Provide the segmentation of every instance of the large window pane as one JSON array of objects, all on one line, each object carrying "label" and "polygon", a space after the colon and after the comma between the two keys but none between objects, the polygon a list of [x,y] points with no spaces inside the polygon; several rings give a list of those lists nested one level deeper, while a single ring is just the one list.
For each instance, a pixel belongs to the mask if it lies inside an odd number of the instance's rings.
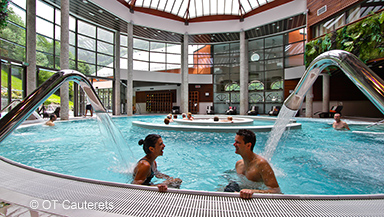
[{"label": "large window pane", "polygon": [[78,21],[78,32],[88,36],[90,36],[94,38],[95,38],[96,34],[96,27],[92,25],[79,20]]},{"label": "large window pane", "polygon": [[76,19],[74,17],[70,16],[69,19],[69,30],[74,31],[76,30]]},{"label": "large window pane", "polygon": [[74,32],[70,31],[69,34],[69,44],[74,46],[76,43],[76,36]]},{"label": "large window pane", "polygon": [[279,46],[283,45],[283,35],[277,35],[279,36],[270,37],[266,38],[265,41],[265,46],[266,48]]},{"label": "large window pane", "polygon": [[164,53],[160,53],[150,52],[150,58],[151,62],[164,62],[165,64],[166,54]]},{"label": "large window pane", "polygon": [[299,29],[288,33],[286,39],[286,44],[290,44],[291,43],[300,41],[304,40],[304,29]]},{"label": "large window pane", "polygon": [[151,62],[150,65],[150,71],[165,71],[165,64],[163,63],[155,63]]},{"label": "large window pane", "polygon": [[59,9],[55,9],[55,24],[60,25],[61,25],[61,11]]},{"label": "large window pane", "polygon": [[162,52],[166,52],[165,45],[165,43],[155,42],[151,42],[150,45],[150,51]]},{"label": "large window pane", "polygon": [[263,49],[264,47],[264,40],[262,39],[258,39],[260,40],[253,40],[248,42],[248,49],[250,50],[254,50]]},{"label": "large window pane", "polygon": [[97,64],[99,65],[106,66],[110,65],[108,66],[113,66],[113,56],[110,56],[101,54],[97,54]]},{"label": "large window pane", "polygon": [[301,55],[290,56],[285,58],[285,67],[301,66],[304,65],[304,54],[299,54]]},{"label": "large window pane", "polygon": [[95,56],[95,52],[93,52],[81,49],[78,49],[78,59],[85,62],[90,63],[96,64],[94,63],[96,63],[95,58],[96,60]]},{"label": "large window pane", "polygon": [[177,44],[167,44],[167,53],[172,53],[181,54],[181,45]]},{"label": "large window pane", "polygon": [[10,20],[10,21],[15,23],[23,27],[26,27],[26,12],[11,4],[10,3],[8,7],[9,13],[8,19]]},{"label": "large window pane", "polygon": [[94,51],[96,47],[96,41],[95,39],[80,35],[78,35],[78,45],[79,47],[87,49],[92,50]]},{"label": "large window pane", "polygon": [[2,56],[9,57],[9,58],[21,61],[25,61],[25,55],[26,51],[24,47],[19,45],[2,40],[0,40],[0,55]]},{"label": "large window pane", "polygon": [[173,73],[180,73],[181,69],[181,65],[179,64],[167,64],[167,71]]},{"label": "large window pane", "polygon": [[168,52],[167,57],[167,63],[179,63],[180,65],[181,61],[181,55],[177,54],[169,54]]},{"label": "large window pane", "polygon": [[121,46],[123,46],[127,47],[128,45],[128,37],[124,35],[120,35],[120,42]]},{"label": "large window pane", "polygon": [[274,60],[270,60],[266,61],[266,70],[277,69],[282,69],[283,67],[283,59],[272,59]]},{"label": "large window pane", "polygon": [[134,60],[138,60],[149,61],[149,52],[136,50],[133,50],[133,58]]},{"label": "large window pane", "polygon": [[43,36],[37,35],[36,40],[36,48],[37,50],[53,54],[53,40],[49,38]]},{"label": "large window pane", "polygon": [[36,52],[36,64],[40,66],[48,67],[49,68],[53,68],[54,60],[53,55],[52,55],[45,53],[40,52]]},{"label": "large window pane", "polygon": [[97,45],[98,43],[97,49],[98,47],[98,52],[108,54],[113,55],[114,51],[114,46],[111,44],[99,41],[98,41]]},{"label": "large window pane", "polygon": [[270,59],[283,57],[283,48],[281,45],[280,47],[276,47],[267,49],[265,49],[265,59]]},{"label": "large window pane", "polygon": [[36,15],[48,20],[52,22],[54,22],[54,18],[53,20],[54,14],[54,8],[51,6],[46,4],[39,0],[39,1],[36,2]]},{"label": "large window pane", "polygon": [[10,41],[21,45],[25,45],[25,30],[11,23],[8,23],[6,28],[10,30],[11,31],[0,31],[0,37],[4,39],[6,39]]},{"label": "large window pane", "polygon": [[133,48],[135,48],[143,50],[149,50],[149,41],[141,40],[142,39],[133,38]]},{"label": "large window pane", "polygon": [[97,76],[104,77],[112,77],[114,75],[113,72],[113,68],[107,67],[98,67]]},{"label": "large window pane", "polygon": [[43,35],[53,38],[53,30],[54,26],[53,23],[48,22],[42,19],[37,17],[36,20],[36,32]]},{"label": "large window pane", "polygon": [[55,25],[55,38],[56,40],[60,40],[61,36],[61,27],[57,25]]},{"label": "large window pane", "polygon": [[113,32],[108,31],[101,28],[98,28],[98,39],[104,40],[104,41],[108,42],[113,43],[114,39],[114,37],[112,36],[114,36]]},{"label": "large window pane", "polygon": [[133,64],[133,69],[136,70],[148,71],[149,69],[149,63],[147,62],[139,61],[135,61],[134,59]]},{"label": "large window pane", "polygon": [[285,48],[285,54],[286,56],[299,54],[304,53],[304,42],[297,42],[299,43],[290,44],[286,45]]},{"label": "large window pane", "polygon": [[26,0],[12,0],[12,3],[14,3],[23,8],[24,9],[26,9]]},{"label": "large window pane", "polygon": [[264,71],[264,61],[260,61],[256,62],[253,62],[249,64],[249,71],[251,72],[260,71]]},{"label": "large window pane", "polygon": [[127,69],[128,67],[128,60],[124,58],[120,58],[120,68],[123,69]]}]

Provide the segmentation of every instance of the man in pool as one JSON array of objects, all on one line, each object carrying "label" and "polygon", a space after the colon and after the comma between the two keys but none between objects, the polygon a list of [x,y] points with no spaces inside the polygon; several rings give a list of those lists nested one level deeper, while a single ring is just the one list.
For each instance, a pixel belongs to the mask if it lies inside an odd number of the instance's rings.
[{"label": "man in pool", "polygon": [[50,120],[45,123],[45,125],[51,126],[55,126],[55,125],[54,121],[58,119],[57,118],[55,114],[51,114],[50,116]]},{"label": "man in pool", "polygon": [[341,115],[338,113],[337,112],[334,116],[335,123],[334,121],[333,126],[333,128],[338,130],[347,129],[345,130],[350,130],[350,129],[347,123],[343,121],[341,121]]},{"label": "man in pool", "polygon": [[245,176],[249,180],[255,182],[263,182],[268,189],[263,190],[251,189],[244,189],[240,190],[240,197],[244,199],[252,198],[253,193],[281,193],[280,189],[273,170],[269,163],[261,156],[253,152],[254,147],[256,142],[256,136],[251,130],[241,129],[236,133],[234,145],[236,149],[235,153],[242,156],[242,160],[237,161],[235,168],[237,173]]}]

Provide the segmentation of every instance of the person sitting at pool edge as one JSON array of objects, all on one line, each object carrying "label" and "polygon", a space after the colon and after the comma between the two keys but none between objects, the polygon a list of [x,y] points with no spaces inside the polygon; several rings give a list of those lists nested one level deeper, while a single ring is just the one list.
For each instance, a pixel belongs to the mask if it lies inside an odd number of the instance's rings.
[{"label": "person sitting at pool edge", "polygon": [[233,123],[233,117],[232,116],[228,116],[226,120],[221,120],[221,122],[229,122]]},{"label": "person sitting at pool edge", "polygon": [[252,198],[253,193],[281,193],[279,185],[277,181],[273,170],[269,163],[261,156],[253,152],[254,147],[256,142],[256,136],[251,130],[241,129],[236,133],[234,145],[236,149],[235,153],[241,155],[242,159],[236,162],[235,168],[237,173],[245,176],[248,180],[256,182],[262,182],[269,188],[265,190],[247,189],[242,189],[240,192],[240,197],[244,199]]},{"label": "person sitting at pool edge", "polygon": [[341,121],[341,117],[340,113],[336,113],[334,116],[335,123],[334,121],[333,126],[333,128],[339,130],[343,129],[350,130],[350,129],[347,123],[343,121]]},{"label": "person sitting at pool edge", "polygon": [[186,113],[182,113],[182,119],[184,120],[188,120],[188,117],[187,119]]},{"label": "person sitting at pool edge", "polygon": [[58,119],[57,118],[55,114],[51,114],[50,116],[50,120],[45,123],[45,125],[51,126],[55,126],[55,125],[54,121]]},{"label": "person sitting at pool edge", "polygon": [[134,169],[133,178],[132,184],[146,185],[155,186],[151,181],[154,176],[160,179],[167,179],[163,182],[161,184],[157,184],[158,190],[161,192],[166,192],[168,187],[175,187],[177,188],[181,186],[182,180],[178,178],[174,178],[164,174],[160,173],[157,169],[157,164],[155,160],[158,156],[162,156],[165,146],[162,139],[160,135],[154,134],[150,134],[144,139],[146,140],[141,139],[138,143],[139,145],[143,145],[143,149],[146,155],[141,159],[138,162]]}]

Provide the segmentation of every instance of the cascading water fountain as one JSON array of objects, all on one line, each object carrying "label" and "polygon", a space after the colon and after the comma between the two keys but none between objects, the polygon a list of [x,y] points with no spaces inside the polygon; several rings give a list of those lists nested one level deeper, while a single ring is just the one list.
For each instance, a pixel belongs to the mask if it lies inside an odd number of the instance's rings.
[{"label": "cascading water fountain", "polygon": [[269,136],[264,152],[264,157],[269,160],[271,159],[280,139],[286,128],[286,126],[291,118],[294,117],[298,110],[301,106],[306,94],[316,80],[320,73],[327,67],[332,65],[340,68],[345,74],[367,97],[384,115],[384,81],[354,55],[348,52],[341,50],[333,50],[324,53],[315,58],[305,72],[295,89],[284,102],[281,110],[278,116],[274,126]]},{"label": "cascading water fountain", "polygon": [[[3,140],[27,118],[48,98],[61,87],[64,82],[73,81],[79,84],[86,94],[94,110],[98,120],[100,131],[103,136],[104,142],[106,149],[113,151],[116,159],[123,166],[125,170],[129,169],[136,161],[132,152],[118,129],[113,123],[102,103],[91,84],[84,75],[76,71],[70,70],[63,70],[54,74],[45,82],[21,102],[17,105],[0,120],[0,142]],[[125,156],[130,154],[131,155],[129,159]]]}]

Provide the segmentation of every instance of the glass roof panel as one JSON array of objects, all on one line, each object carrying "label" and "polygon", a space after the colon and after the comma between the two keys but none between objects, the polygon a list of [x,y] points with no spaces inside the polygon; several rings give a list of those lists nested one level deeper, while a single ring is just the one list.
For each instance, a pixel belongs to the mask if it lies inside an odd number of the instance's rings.
[{"label": "glass roof panel", "polygon": [[266,0],[258,0],[258,1],[260,5],[261,6],[267,3]]},{"label": "glass roof panel", "polygon": [[214,2],[211,0],[210,1],[206,0],[207,1],[202,1],[203,5],[203,15],[206,16],[210,15],[211,14],[210,7],[211,9],[210,3],[211,1]]},{"label": "glass roof panel", "polygon": [[182,17],[184,16],[184,12],[181,12],[180,10],[181,2],[182,4],[183,0],[175,0],[174,3],[173,9],[172,9],[171,13],[176,15]]},{"label": "glass roof panel", "polygon": [[[219,14],[223,14],[230,15],[232,12],[232,4],[233,0],[223,0],[225,1],[224,4],[224,11],[223,13],[219,12]],[[220,11],[220,8],[219,9]]]},{"label": "glass roof panel", "polygon": [[167,1],[166,0],[162,0],[159,2],[159,6],[158,10],[164,11]]},{"label": "glass roof panel", "polygon": [[185,0],[181,3],[183,4],[180,6],[179,16],[184,17],[185,17],[185,14],[188,7],[188,2],[189,1]]},{"label": "glass roof panel", "polygon": [[247,13],[251,11],[252,9],[248,1],[249,0],[240,0],[241,3],[243,8],[245,11],[245,13]]},{"label": "glass roof panel", "polygon": [[196,4],[196,17],[200,17],[203,16],[203,9],[202,0],[195,0]]},{"label": "glass roof panel", "polygon": [[159,10],[164,10],[162,8],[158,8],[158,6],[159,0],[152,0],[151,3],[150,8],[158,9]]},{"label": "glass roof panel", "polygon": [[186,10],[189,9],[189,15],[188,19],[204,16],[217,15],[240,15],[240,4],[242,9],[243,13],[248,13],[257,8],[261,6],[270,3],[276,0],[135,0],[124,0],[129,4],[135,1],[135,7],[152,8],[160,11],[164,11],[186,19]]},{"label": "glass roof panel", "polygon": [[218,12],[217,0],[211,0],[211,5],[210,9],[211,15],[216,15],[218,14],[217,10]]},{"label": "glass roof panel", "polygon": [[237,1],[233,1],[232,10],[232,14],[235,15],[240,15],[239,10],[239,2]]},{"label": "glass roof panel", "polygon": [[189,14],[190,17],[188,18],[195,18],[196,16],[196,9],[195,2],[196,1],[192,0],[190,1]]}]

